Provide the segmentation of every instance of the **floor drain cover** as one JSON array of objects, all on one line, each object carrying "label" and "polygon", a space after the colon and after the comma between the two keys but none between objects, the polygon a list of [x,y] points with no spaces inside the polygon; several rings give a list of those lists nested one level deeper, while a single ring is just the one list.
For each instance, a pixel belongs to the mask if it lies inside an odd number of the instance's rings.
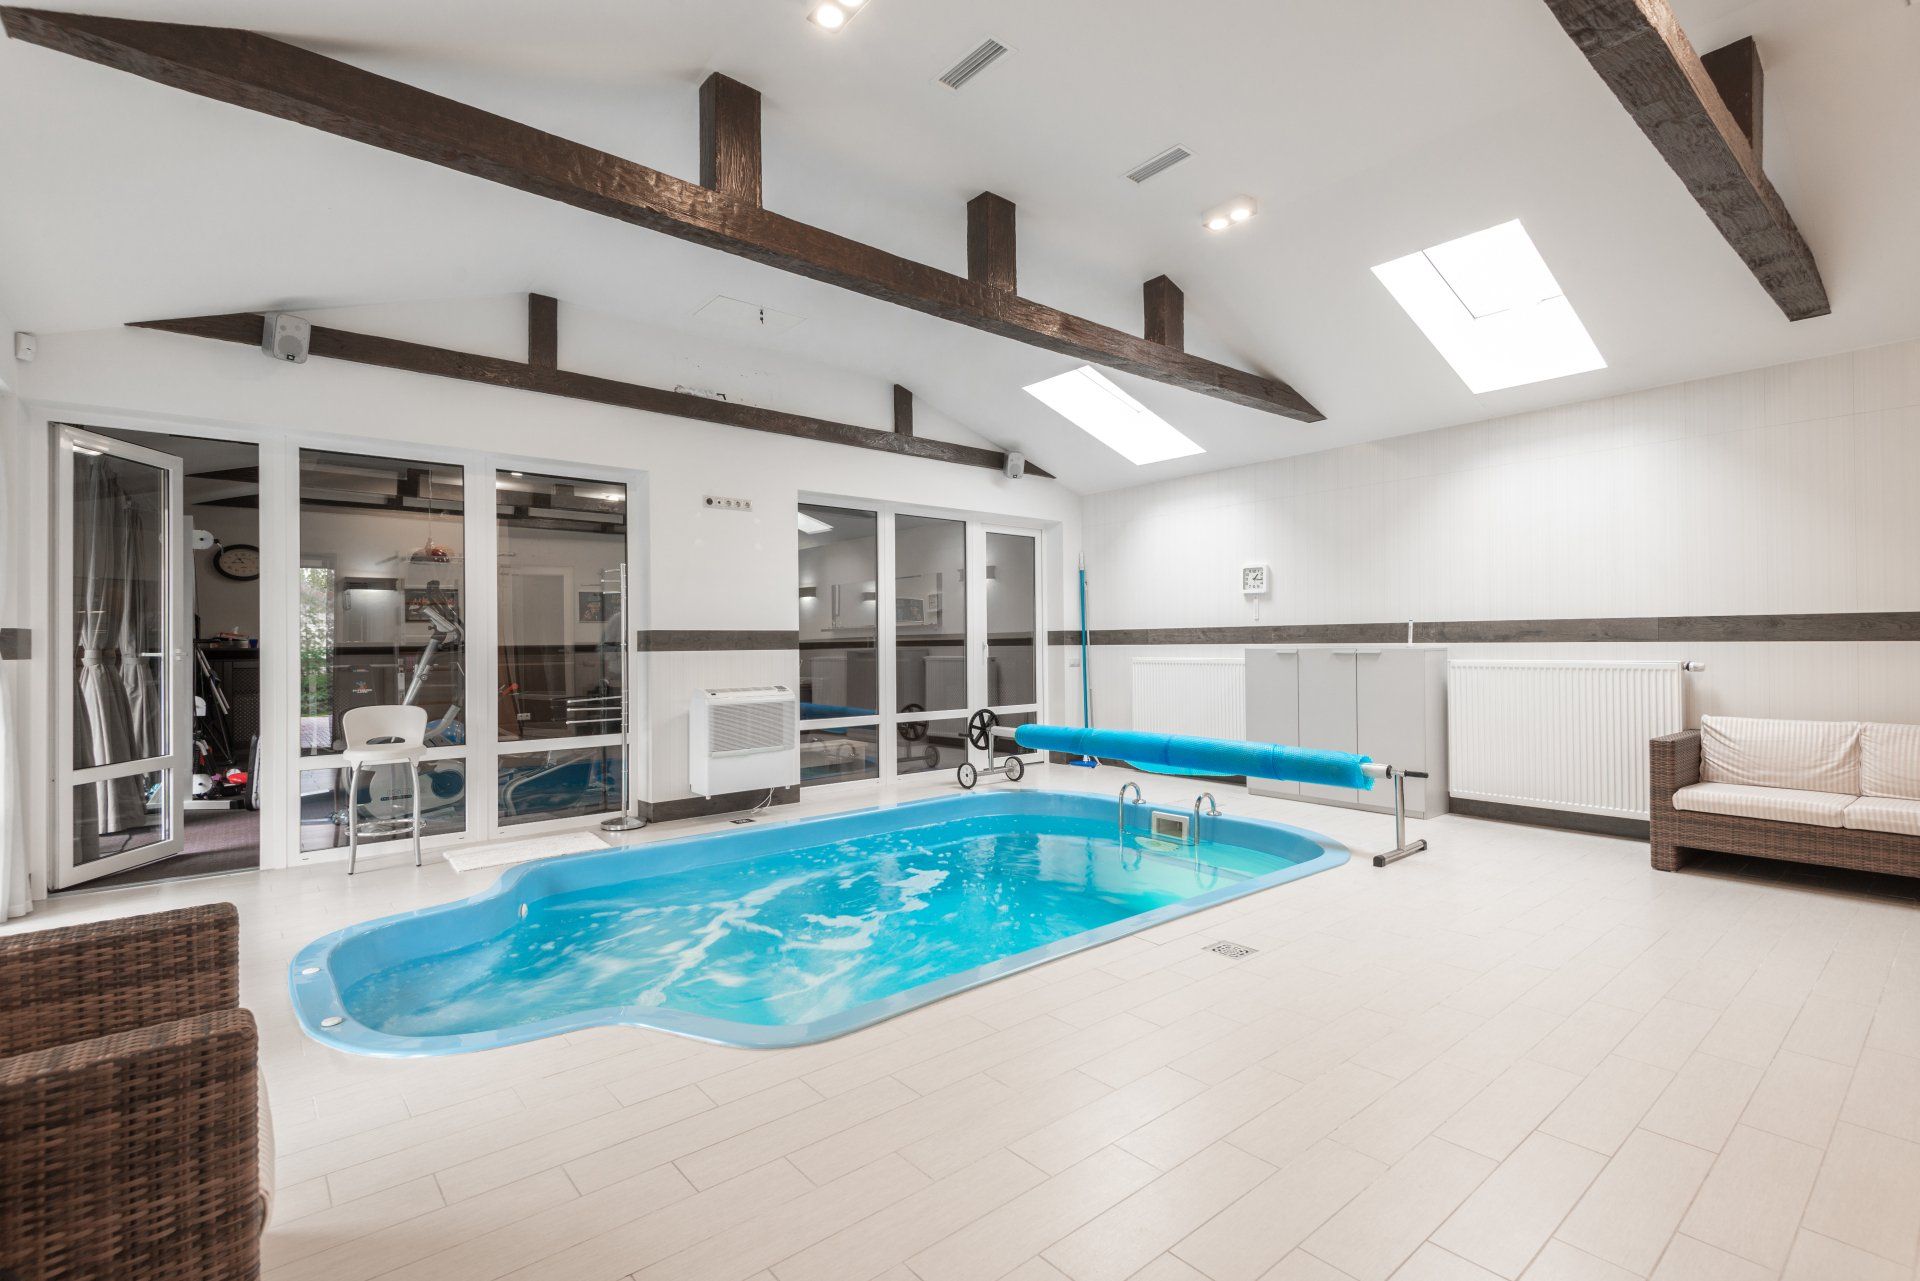
[{"label": "floor drain cover", "polygon": [[1256,949],[1243,945],[1223,941],[1211,945],[1204,950],[1218,954],[1230,959],[1242,959],[1253,954]]}]

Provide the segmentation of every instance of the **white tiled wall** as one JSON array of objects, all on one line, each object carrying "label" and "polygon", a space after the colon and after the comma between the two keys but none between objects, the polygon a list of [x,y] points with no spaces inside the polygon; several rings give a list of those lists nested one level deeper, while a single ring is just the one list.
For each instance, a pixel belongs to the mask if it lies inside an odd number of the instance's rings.
[{"label": "white tiled wall", "polygon": [[[1083,510],[1093,628],[1920,610],[1920,342],[1904,343],[1091,496]],[[1462,654],[1700,658],[1711,665],[1694,687],[1700,710],[1920,720],[1920,644],[1746,644],[1463,647]],[[1095,647],[1095,721],[1125,725],[1128,650]],[[1274,594],[1255,604],[1238,594],[1239,566],[1250,560],[1273,565]]]},{"label": "white tiled wall", "polygon": [[651,728],[646,798],[654,802],[690,797],[688,758],[688,710],[696,689],[778,684],[798,688],[799,662],[798,650],[757,650],[749,651],[662,651],[646,655],[647,721]]}]

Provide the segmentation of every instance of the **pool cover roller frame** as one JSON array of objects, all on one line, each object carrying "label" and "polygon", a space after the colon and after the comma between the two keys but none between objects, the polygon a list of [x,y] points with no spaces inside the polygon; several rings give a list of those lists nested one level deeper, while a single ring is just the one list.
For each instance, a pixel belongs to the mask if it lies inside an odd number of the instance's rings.
[{"label": "pool cover roller frame", "polygon": [[1254,777],[1370,791],[1375,778],[1363,768],[1372,763],[1368,756],[1332,751],[1189,736],[1028,724],[1014,729],[1015,742],[1022,748],[1116,759],[1144,766],[1186,770],[1210,775]]},{"label": "pool cover roller frame", "polygon": [[[1368,756],[1334,751],[1190,736],[1028,724],[1011,730],[1015,743],[1025,749],[1073,754],[1086,758],[1117,759],[1150,771],[1253,777],[1340,788],[1371,791],[1377,778],[1394,784],[1395,848],[1373,856],[1373,866],[1383,867],[1427,848],[1425,839],[1409,841],[1406,837],[1404,787],[1406,778],[1426,778],[1428,774],[1375,763]],[[1007,734],[1007,729],[993,727],[990,719],[985,734]]]}]

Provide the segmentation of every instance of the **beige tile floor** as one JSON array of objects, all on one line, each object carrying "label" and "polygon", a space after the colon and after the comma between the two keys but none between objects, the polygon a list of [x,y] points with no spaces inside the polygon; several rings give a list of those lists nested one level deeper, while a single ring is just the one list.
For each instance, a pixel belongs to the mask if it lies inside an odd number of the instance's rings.
[{"label": "beige tile floor", "polygon": [[[350,882],[335,868],[226,877],[63,898],[30,920],[32,926],[230,898],[243,912],[244,999],[258,1016],[278,1127],[280,1201],[265,1249],[272,1279],[699,1281],[1178,1281],[1616,1281],[1914,1281],[1920,1239],[1920,884],[1849,881],[1761,866],[1661,875],[1640,843],[1450,818],[1414,825],[1434,848],[1385,870],[1358,856],[1345,867],[1070,957],[826,1044],[768,1053],[719,1048],[639,1029],[600,1029],[477,1055],[399,1062],[347,1056],[304,1039],[284,998],[284,968],[298,946],[339,925],[475,892],[499,875],[377,861]],[[1216,790],[1226,809],[1315,827],[1368,852],[1386,843],[1388,819]],[[1028,785],[1116,788],[1128,775],[1054,768]],[[1187,805],[1192,787],[1145,777],[1150,799]],[[1238,962],[1202,950],[1223,939],[1258,949]]]}]

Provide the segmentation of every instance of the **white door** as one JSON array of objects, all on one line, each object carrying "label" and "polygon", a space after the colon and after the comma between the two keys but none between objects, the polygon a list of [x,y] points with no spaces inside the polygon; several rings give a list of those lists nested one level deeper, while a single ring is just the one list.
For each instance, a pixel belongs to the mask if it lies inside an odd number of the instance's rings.
[{"label": "white door", "polygon": [[[970,524],[969,564],[980,566],[980,589],[969,598],[970,707],[992,710],[1000,725],[1013,727],[1038,721],[1045,649],[1041,629],[1039,539],[1033,531]],[[997,763],[1015,747],[1011,739],[1001,737],[992,742],[992,763]],[[972,751],[976,766],[988,765],[988,752]],[[1027,761],[1039,760],[1039,754],[1022,752]]]},{"label": "white door", "polygon": [[54,888],[65,888],[183,852],[184,806],[192,787],[191,615],[187,606],[182,461],[178,458],[63,425],[56,444],[56,584],[57,778]]}]

